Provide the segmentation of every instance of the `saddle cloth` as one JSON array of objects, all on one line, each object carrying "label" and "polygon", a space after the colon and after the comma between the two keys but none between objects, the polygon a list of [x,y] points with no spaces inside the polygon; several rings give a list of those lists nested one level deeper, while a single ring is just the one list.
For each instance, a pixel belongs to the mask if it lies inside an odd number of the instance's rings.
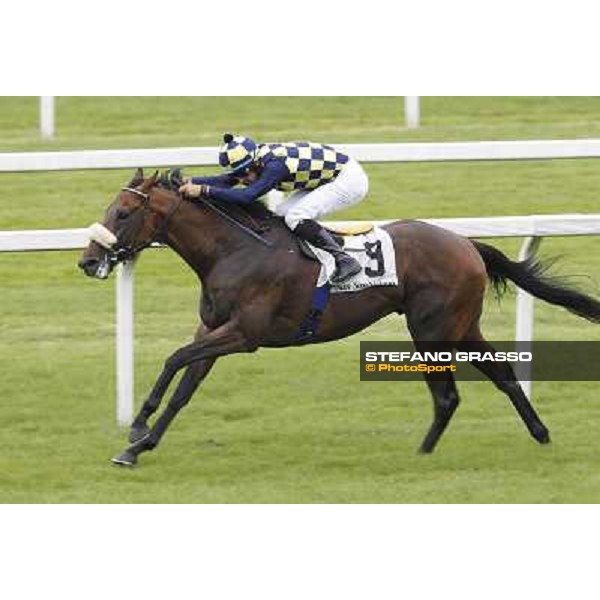
[{"label": "saddle cloth", "polygon": [[[362,270],[354,277],[341,284],[331,285],[331,293],[354,292],[370,287],[383,286],[394,286],[398,284],[394,246],[390,236],[385,230],[375,226],[372,231],[364,235],[355,235],[348,237],[343,237],[345,250],[361,264]],[[335,262],[332,255],[309,244],[311,249],[320,263],[321,267],[316,286],[320,287],[328,283],[335,271]]]}]

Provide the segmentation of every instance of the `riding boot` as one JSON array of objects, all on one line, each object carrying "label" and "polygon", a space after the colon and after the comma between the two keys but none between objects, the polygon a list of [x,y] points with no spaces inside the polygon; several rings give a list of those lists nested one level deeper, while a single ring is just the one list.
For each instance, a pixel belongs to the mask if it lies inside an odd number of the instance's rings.
[{"label": "riding boot", "polygon": [[314,220],[305,219],[301,221],[294,230],[297,235],[311,244],[329,253],[334,257],[336,265],[336,271],[331,279],[331,283],[339,285],[357,274],[361,271],[361,266],[355,259],[346,253],[333,237],[330,232],[325,229]]}]

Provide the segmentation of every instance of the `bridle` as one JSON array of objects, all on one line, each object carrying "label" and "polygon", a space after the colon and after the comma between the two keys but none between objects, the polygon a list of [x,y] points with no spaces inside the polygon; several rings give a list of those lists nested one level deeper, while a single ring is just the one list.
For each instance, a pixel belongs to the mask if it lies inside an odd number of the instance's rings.
[{"label": "bridle", "polygon": [[[183,198],[179,195],[174,203],[173,203],[150,239],[136,244],[135,240],[144,225],[146,216],[152,212],[150,204],[150,194],[134,188],[124,186],[121,190],[135,195],[142,200],[141,204],[132,211],[127,217],[128,224],[123,230],[116,232],[117,241],[109,250],[109,260],[113,265],[126,260],[131,260],[140,252],[154,244],[164,242],[169,222],[182,203]],[[123,237],[123,233],[127,233],[124,241]],[[140,217],[135,218],[136,212]]]},{"label": "bridle", "polygon": [[[127,186],[120,189],[121,191],[130,193],[141,199],[141,203],[126,216],[121,226],[117,225],[114,232],[110,231],[100,223],[96,223],[90,226],[90,239],[96,242],[106,250],[104,257],[101,261],[96,273],[99,278],[106,278],[112,269],[119,263],[132,260],[141,252],[148,247],[161,243],[166,243],[166,235],[170,220],[181,205],[184,200],[183,196],[177,195],[175,200],[149,240],[135,243],[135,240],[143,227],[147,215],[153,212],[150,203],[150,194],[139,189]],[[222,218],[257,241],[268,247],[272,247],[273,243],[260,235],[224,211],[208,200],[204,200],[197,205],[206,207],[216,213]]]}]

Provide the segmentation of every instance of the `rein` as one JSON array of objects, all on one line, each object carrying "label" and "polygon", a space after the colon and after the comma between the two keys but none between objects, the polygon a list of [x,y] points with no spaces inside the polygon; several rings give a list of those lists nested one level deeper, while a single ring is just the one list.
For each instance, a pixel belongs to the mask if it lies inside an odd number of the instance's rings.
[{"label": "rein", "polygon": [[250,228],[243,224],[235,218],[225,212],[212,203],[207,199],[203,199],[201,204],[206,206],[226,220],[258,241],[268,247],[273,247],[274,244],[270,241],[262,237]]}]

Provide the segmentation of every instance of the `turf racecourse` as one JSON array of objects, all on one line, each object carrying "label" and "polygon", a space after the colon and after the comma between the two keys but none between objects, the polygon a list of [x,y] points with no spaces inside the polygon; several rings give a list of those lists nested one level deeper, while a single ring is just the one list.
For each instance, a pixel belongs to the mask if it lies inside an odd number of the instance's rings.
[{"label": "turf racecourse", "polygon": [[[431,401],[424,383],[359,383],[358,378],[358,342],[364,340],[407,338],[401,318],[384,319],[361,334],[334,344],[292,350],[262,350],[253,355],[223,358],[169,431],[158,451],[143,456],[135,470],[117,469],[108,461],[126,442],[114,419],[114,284],[87,280],[76,271],[77,252],[17,255],[0,254],[0,364],[3,370],[0,409],[0,502],[598,502],[600,498],[600,402],[597,383],[535,383],[534,404],[552,432],[553,444],[540,448],[530,438],[506,399],[488,382],[460,382],[461,406],[434,456],[421,457],[415,453],[431,419]],[[224,130],[242,131],[264,140],[309,139],[335,142],[600,137],[600,100],[595,98],[423,98],[423,128],[410,132],[403,129],[400,98],[161,99],[65,98],[57,99],[57,140],[42,143],[37,136],[37,98],[0,98],[0,152],[13,150],[214,145]],[[547,161],[366,166],[372,181],[370,199],[339,218],[379,218],[469,216],[599,211],[600,160]],[[141,402],[169,352],[190,339],[197,322],[198,285],[183,263],[168,250],[146,252],[136,269],[136,401]],[[79,227],[97,219],[130,171],[0,174],[0,229]],[[563,256],[558,273],[573,273],[582,288],[600,297],[600,239],[545,239],[541,255]],[[536,339],[600,339],[600,329],[557,308],[536,303]],[[482,324],[488,338],[511,339],[514,332],[514,295],[499,305],[490,295]],[[520,240],[496,240],[495,244],[515,256]]]}]

